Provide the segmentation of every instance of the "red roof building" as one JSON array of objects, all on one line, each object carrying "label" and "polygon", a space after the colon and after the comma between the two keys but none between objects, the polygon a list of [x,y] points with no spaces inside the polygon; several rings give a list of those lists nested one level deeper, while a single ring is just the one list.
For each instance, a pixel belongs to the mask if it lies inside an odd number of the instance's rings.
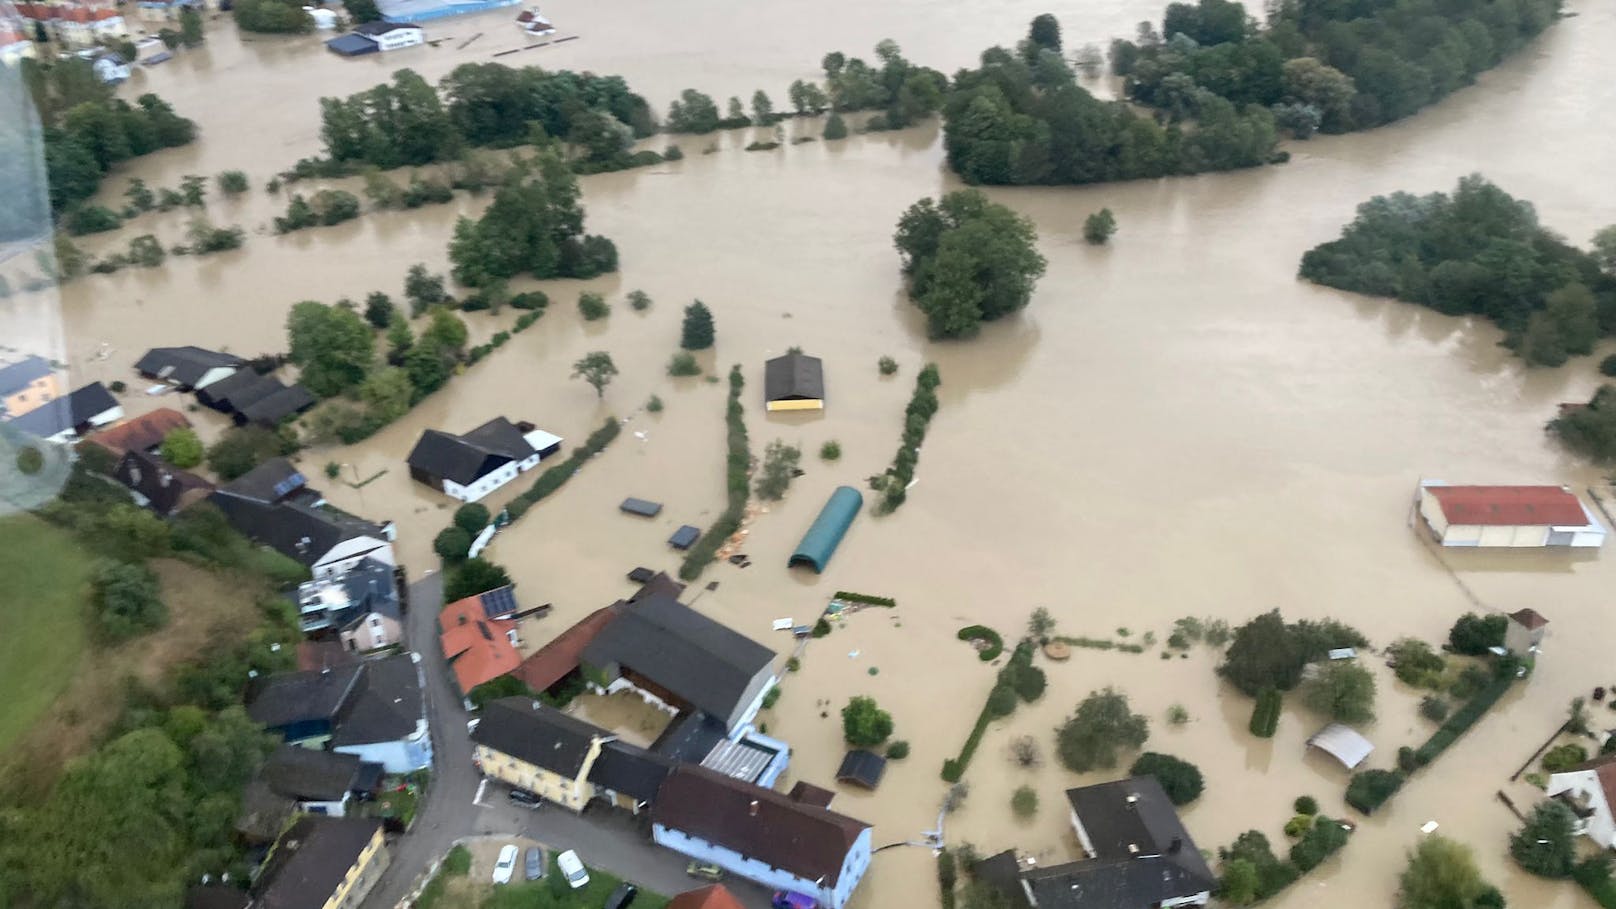
[{"label": "red roof building", "polygon": [[666,909],[743,909],[742,904],[721,884],[714,884],[709,886],[679,894],[667,903]]},{"label": "red roof building", "polygon": [[188,428],[192,425],[185,415],[173,408],[160,408],[151,412],[124,422],[114,427],[94,434],[86,441],[99,445],[119,457],[128,451],[139,451],[148,452],[157,448],[169,432],[181,428]]},{"label": "red roof building", "polygon": [[1436,540],[1446,546],[1501,547],[1542,547],[1551,546],[1596,547],[1602,544],[1606,529],[1568,488],[1557,486],[1453,486],[1426,480],[1420,486],[1419,509]]},{"label": "red roof building", "polygon": [[440,639],[444,657],[453,669],[462,694],[468,694],[477,686],[512,672],[521,664],[522,659],[512,639],[516,630],[516,622],[510,619],[490,618],[480,596],[473,596],[449,604],[439,615]]}]

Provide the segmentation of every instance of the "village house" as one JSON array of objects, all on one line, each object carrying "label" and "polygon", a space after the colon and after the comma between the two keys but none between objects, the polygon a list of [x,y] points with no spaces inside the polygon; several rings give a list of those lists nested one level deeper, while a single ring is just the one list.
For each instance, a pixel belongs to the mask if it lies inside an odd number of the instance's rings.
[{"label": "village house", "polygon": [[221,510],[232,527],[251,540],[271,548],[309,568],[315,580],[335,579],[368,558],[389,566],[396,566],[391,525],[377,525],[345,514],[327,506],[322,495],[307,485],[306,478],[285,458],[272,458],[240,477],[218,488],[208,499]]},{"label": "village house", "polygon": [[18,417],[61,395],[61,388],[54,369],[48,361],[38,356],[30,356],[0,368],[0,418],[13,418]]},{"label": "village house", "polygon": [[391,861],[384,843],[382,822],[371,819],[323,817],[311,815],[298,819],[275,844],[255,881],[253,909],[353,909],[361,904]]},{"label": "village house", "polygon": [[514,423],[503,417],[497,417],[460,436],[436,430],[426,430],[407,458],[411,477],[462,502],[475,502],[540,464],[542,460],[558,452],[563,440],[528,423]]},{"label": "village house", "polygon": [[104,385],[94,382],[75,390],[64,397],[56,397],[31,409],[26,413],[9,421],[9,427],[45,441],[58,443],[70,441],[95,429],[111,425],[122,419],[124,410]]},{"label": "village house", "polygon": [[485,777],[525,790],[580,814],[595,793],[588,774],[605,744],[616,738],[608,732],[527,697],[506,697],[485,704],[471,737],[474,747],[474,761]]},{"label": "village house", "polygon": [[327,48],[337,54],[349,57],[396,50],[424,44],[424,28],[416,24],[380,20],[362,23],[354,27],[351,33],[326,41]]},{"label": "village house", "polygon": [[517,607],[512,587],[508,586],[459,600],[444,607],[438,618],[441,648],[445,660],[452,669],[460,693],[466,697],[477,687],[512,672],[521,664],[522,658],[517,649],[518,641]]},{"label": "village house", "polygon": [[245,361],[236,356],[193,346],[153,348],[137,361],[135,369],[144,377],[164,382],[185,390],[202,389],[234,373],[245,365]]},{"label": "village house", "polygon": [[139,450],[133,450],[125,453],[114,468],[114,478],[128,489],[137,504],[167,518],[197,502],[206,500],[214,490],[214,486],[203,478],[192,473],[172,467],[155,456]]},{"label": "village house", "polygon": [[1509,651],[1521,656],[1535,655],[1539,651],[1549,621],[1536,611],[1528,607],[1509,614],[1505,632],[1504,648]]},{"label": "village house", "polygon": [[824,909],[841,909],[846,906],[869,864],[871,853],[871,826],[819,806],[700,767],[680,765],[664,781],[651,810],[653,841],[697,861],[714,863],[734,874],[768,887],[812,896]]},{"label": "village house", "polygon": [[1568,488],[1561,486],[1451,486],[1437,481],[1425,480],[1419,485],[1418,508],[1434,539],[1443,546],[1500,548],[1505,547],[1601,547],[1607,531],[1594,515]]},{"label": "village house", "polygon": [[976,876],[999,889],[1019,909],[1086,909],[1095,905],[1114,909],[1143,909],[1206,905],[1217,880],[1155,777],[1143,776],[1068,790],[1069,817],[1085,858],[1061,865],[1024,867],[1011,849],[977,863]]},{"label": "village house", "polygon": [[195,395],[200,403],[229,415],[237,425],[253,424],[274,428],[286,420],[310,409],[319,401],[316,397],[299,384],[287,386],[273,376],[261,375],[250,369],[241,369],[198,390]]},{"label": "village house", "polygon": [[429,768],[434,758],[423,694],[424,684],[418,654],[405,653],[334,668],[283,673],[254,680],[249,686],[246,703],[248,715],[288,744],[349,754],[382,765],[388,773],[401,774]]},{"label": "village house", "polygon": [[84,442],[99,446],[116,457],[122,457],[126,452],[135,451],[150,454],[156,453],[166,436],[175,429],[190,428],[191,423],[184,414],[172,408],[163,407],[127,420],[112,427],[96,432],[88,437]]},{"label": "village house", "polygon": [[1589,838],[1601,849],[1616,848],[1616,780],[1616,754],[1606,754],[1561,772],[1551,774],[1545,793],[1570,808],[1577,818],[1574,832]]},{"label": "village house", "polygon": [[394,568],[377,560],[366,558],[337,578],[306,581],[297,590],[301,630],[306,634],[335,634],[345,651],[362,653],[403,642],[402,616]]},{"label": "village house", "polygon": [[23,18],[43,24],[56,40],[71,48],[90,48],[102,43],[126,37],[128,33],[124,20],[118,8],[111,3],[85,3],[72,0],[56,0],[56,2],[15,4],[17,11]]},{"label": "village house", "polygon": [[373,799],[381,784],[385,769],[380,764],[364,761],[353,755],[282,745],[272,752],[245,788],[242,800],[242,812],[236,823],[236,831],[250,842],[273,842],[298,813],[337,817],[344,817],[355,803]]},{"label": "village house", "polygon": [[766,361],[764,386],[766,409],[770,411],[820,410],[825,407],[822,360],[797,352],[793,352]]}]

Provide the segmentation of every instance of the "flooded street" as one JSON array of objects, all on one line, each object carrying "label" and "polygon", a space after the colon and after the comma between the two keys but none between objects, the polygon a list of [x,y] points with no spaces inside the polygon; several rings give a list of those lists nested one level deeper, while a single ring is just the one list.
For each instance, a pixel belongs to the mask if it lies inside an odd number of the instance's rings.
[{"label": "flooded street", "polygon": [[[1091,187],[990,191],[1035,221],[1049,268],[1028,309],[967,343],[932,344],[902,291],[891,231],[905,206],[956,186],[943,164],[939,125],[747,154],[748,131],[681,138],[685,161],[581,179],[590,229],[617,242],[623,270],[596,281],[512,282],[545,289],[553,305],[539,322],[363,445],[304,452],[303,467],[340,507],[397,523],[412,576],[426,571],[450,501],[409,480],[403,459],[424,428],[462,432],[496,415],[531,421],[576,443],[610,414],[629,421],[608,450],[496,540],[489,555],[509,568],[524,603],[556,606],[532,632],[552,634],[632,589],[623,576],[632,567],[677,568],[665,540],[679,524],[707,525],[724,506],[724,384],[665,377],[683,306],[698,296],[715,312],[718,346],[700,357],[710,375],[742,363],[753,453],[777,437],[802,446],[805,475],[750,528],[751,567],[714,566],[696,606],[786,655],[791,643],[772,620],[812,621],[836,589],[896,597],[897,610],[865,610],[810,648],[765,722],[797,750],[789,776],[828,785],[842,756],[838,710],[851,694],[875,695],[913,750],[871,795],[842,788],[834,807],[875,824],[877,846],[915,838],[936,823],[942,761],[958,752],[995,672],[954,634],[977,621],[1017,636],[1034,606],[1048,606],[1065,635],[1164,639],[1178,616],[1222,617],[1235,626],[1264,610],[1353,623],[1379,647],[1404,634],[1438,643],[1473,595],[1490,609],[1536,608],[1553,623],[1536,674],[1362,828],[1344,852],[1270,903],[1279,907],[1390,905],[1406,852],[1428,819],[1475,848],[1484,873],[1519,907],[1592,906],[1571,882],[1546,883],[1518,872],[1505,851],[1515,820],[1493,794],[1560,721],[1570,697],[1608,683],[1616,559],[1536,553],[1433,554],[1408,527],[1409,505],[1421,476],[1470,483],[1600,483],[1600,473],[1560,450],[1541,429],[1559,402],[1586,400],[1610,344],[1562,369],[1527,371],[1488,325],[1302,284],[1293,277],[1302,251],[1337,234],[1358,203],[1379,192],[1450,190],[1461,175],[1481,171],[1577,244],[1616,217],[1616,148],[1599,114],[1616,106],[1616,9],[1578,0],[1570,17],[1477,85],[1395,127],[1292,145],[1289,165],[1228,174]],[[358,91],[407,66],[434,80],[455,66],[524,43],[507,14],[428,25],[446,44],[342,61],[310,39],[242,41],[228,22],[211,25],[208,47],[138,77],[131,91],[156,91],[202,127],[197,143],[139,160],[104,184],[117,197],[129,175],[171,187],[184,174],[246,169],[255,189],[239,201],[210,196],[210,217],[250,229],[243,250],[75,281],[62,290],[68,359],[76,381],[124,379],[147,346],[198,344],[250,355],[284,349],[284,316],[295,301],[399,293],[410,263],[443,270],[453,220],[486,204],[486,196],[276,237],[263,228],[287,201],[261,190],[270,175],[319,150],[317,96]],[[1341,816],[1346,773],[1302,746],[1323,722],[1290,700],[1275,739],[1248,736],[1249,700],[1217,683],[1211,649],[1164,661],[1155,647],[1140,655],[1083,650],[1048,671],[1045,697],[991,727],[966,777],[972,792],[945,832],[985,853],[1016,845],[1046,864],[1076,857],[1061,790],[1114,774],[1071,775],[1054,763],[1052,730],[1091,689],[1115,684],[1151,722],[1150,748],[1193,760],[1206,776],[1206,792],[1184,815],[1203,850],[1255,826],[1282,848],[1292,799],[1307,793]],[[544,12],[583,40],[498,60],[621,74],[660,111],[685,86],[723,98],[764,86],[782,107],[788,82],[814,76],[824,51],[861,52],[891,36],[913,61],[952,72],[992,42],[1013,43],[1035,13],[1057,12],[1070,47],[1132,34],[1135,21],[1161,17],[1157,0],[1054,8],[1032,3],[749,4],[555,1]],[[861,513],[822,577],[783,566],[831,490],[880,472],[893,457],[917,369],[936,361],[944,383],[907,505],[892,517]],[[795,344],[824,359],[828,402],[823,414],[765,415],[761,363]],[[906,847],[878,854],[856,906],[928,905],[936,884],[930,852]],[[1397,748],[1428,736],[1415,694],[1375,661],[1381,692],[1370,767],[1391,767]],[[91,250],[149,231],[176,242],[189,215],[176,210],[84,241]],[[621,372],[601,400],[569,371],[590,350],[609,350]],[[1121,228],[1108,248],[1083,243],[1082,219],[1107,205]],[[573,304],[580,288],[604,291],[615,307],[607,321],[583,324]],[[1025,782],[1038,788],[1042,809],[1027,825],[1012,818],[1009,793]],[[1022,733],[1040,740],[1045,766],[1018,770],[1006,749]],[[511,310],[464,314],[476,343],[516,320]],[[627,495],[665,503],[655,520],[618,513]],[[621,296],[639,287],[657,303],[634,313]],[[165,403],[134,392],[124,399],[132,411]],[[834,465],[816,456],[830,438],[844,449]],[[1163,715],[1175,703],[1193,720],[1170,728]],[[896,377],[877,375],[882,354],[901,363]],[[527,486],[524,480],[486,500],[496,507]],[[784,124],[817,136],[817,121]]]}]

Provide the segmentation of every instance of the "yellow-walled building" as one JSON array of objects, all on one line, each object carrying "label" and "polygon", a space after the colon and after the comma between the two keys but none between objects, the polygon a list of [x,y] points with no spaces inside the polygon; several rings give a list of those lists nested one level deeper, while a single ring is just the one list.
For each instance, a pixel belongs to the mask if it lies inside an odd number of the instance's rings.
[{"label": "yellow-walled building", "polygon": [[374,819],[329,817],[306,814],[290,826],[273,848],[256,883],[254,909],[354,909],[361,904],[391,861],[384,842],[382,822]]},{"label": "yellow-walled building", "polygon": [[767,361],[765,365],[765,404],[768,411],[821,410],[825,407],[822,360],[794,350],[785,355]]},{"label": "yellow-walled building", "polygon": [[604,745],[616,739],[612,734],[527,697],[507,697],[486,704],[472,736],[475,760],[484,776],[527,791],[579,813],[596,793],[589,774]]},{"label": "yellow-walled building", "polygon": [[20,361],[0,368],[0,416],[17,417],[27,413],[60,396],[61,387],[51,364],[43,358],[31,356]]}]

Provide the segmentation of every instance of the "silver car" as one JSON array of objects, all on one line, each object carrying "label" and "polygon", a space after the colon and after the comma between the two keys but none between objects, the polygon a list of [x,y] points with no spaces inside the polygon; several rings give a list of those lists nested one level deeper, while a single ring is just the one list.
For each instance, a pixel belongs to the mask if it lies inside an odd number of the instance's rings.
[{"label": "silver car", "polygon": [[525,879],[531,881],[539,879],[544,874],[544,864],[541,850],[537,847],[529,847],[525,854]]}]

